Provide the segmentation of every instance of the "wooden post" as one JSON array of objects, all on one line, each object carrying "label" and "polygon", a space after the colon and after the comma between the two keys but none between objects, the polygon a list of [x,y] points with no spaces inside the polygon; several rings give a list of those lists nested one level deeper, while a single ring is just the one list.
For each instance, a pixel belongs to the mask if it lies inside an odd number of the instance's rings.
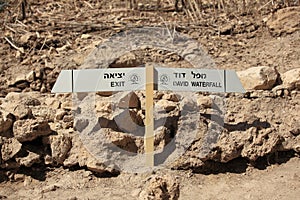
[{"label": "wooden post", "polygon": [[146,159],[146,165],[150,167],[154,167],[154,128],[153,109],[154,103],[153,99],[154,87],[154,67],[151,65],[146,64],[146,106],[145,127],[145,134],[144,143]]}]

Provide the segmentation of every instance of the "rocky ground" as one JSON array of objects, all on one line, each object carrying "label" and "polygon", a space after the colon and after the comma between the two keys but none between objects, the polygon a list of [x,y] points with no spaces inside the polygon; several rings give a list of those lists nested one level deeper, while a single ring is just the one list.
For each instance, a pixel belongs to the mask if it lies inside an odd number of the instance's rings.
[{"label": "rocky ground", "polygon": [[[86,1],[81,2],[49,1],[32,1],[25,4],[15,1],[2,1],[0,9],[1,22],[0,99],[0,199],[189,199],[294,199],[300,195],[300,159],[300,113],[300,8],[298,2],[278,1],[260,1],[231,4],[226,1],[215,5],[210,1],[203,1],[198,11],[192,2],[186,9],[176,12],[171,1],[164,1],[158,11],[155,2],[141,3],[133,10],[127,8],[123,1]],[[112,35],[143,26],[153,26],[167,28],[186,35],[199,42],[215,63],[215,68],[236,70],[247,92],[243,94],[230,93],[225,95],[202,93],[193,94],[192,101],[186,96],[168,92],[155,92],[155,104],[159,114],[155,118],[156,122],[165,122],[155,130],[155,147],[158,152],[177,138],[189,133],[194,134],[184,154],[167,163],[163,169],[142,173],[129,173],[99,157],[95,142],[89,143],[84,134],[80,139],[78,132],[86,121],[74,118],[74,113],[85,109],[84,105],[72,103],[72,96],[68,94],[49,94],[61,69],[76,69],[91,63],[99,51],[95,46],[103,43]],[[138,127],[144,127],[145,111],[145,93],[136,91],[131,93],[116,93],[78,94],[77,99],[93,99],[96,118],[100,125],[107,140],[104,146],[111,143],[126,151],[139,154],[144,152],[143,137],[137,133]],[[121,56],[112,61],[109,67],[132,67],[151,62],[159,63],[168,66],[186,67],[190,65],[185,58],[175,53],[156,48],[144,47]]]}]

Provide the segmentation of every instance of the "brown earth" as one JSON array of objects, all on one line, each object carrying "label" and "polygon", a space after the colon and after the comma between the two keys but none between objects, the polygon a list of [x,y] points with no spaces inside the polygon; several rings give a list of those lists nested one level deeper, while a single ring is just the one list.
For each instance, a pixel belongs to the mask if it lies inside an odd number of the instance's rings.
[{"label": "brown earth", "polygon": [[[300,148],[300,13],[299,2],[295,1],[215,1],[202,1],[201,7],[194,7],[193,0],[177,13],[171,1],[163,1],[158,11],[155,1],[141,1],[133,11],[127,7],[126,1],[28,1],[0,1],[1,32],[0,41],[0,126],[0,199],[178,199],[216,199],[296,199],[300,194],[300,162],[299,158]],[[161,149],[177,134],[196,131],[196,137],[185,153],[165,168],[154,172],[137,174],[123,172],[101,160],[97,159],[87,150],[74,130],[83,127],[86,121],[73,120],[72,99],[70,95],[54,95],[49,93],[61,69],[75,69],[92,60],[84,61],[92,51],[97,53],[96,45],[101,44],[115,34],[124,32],[134,27],[144,26],[161,27],[187,35],[201,44],[204,51],[208,53],[215,62],[216,68],[236,70],[247,90],[246,94],[228,94],[221,98],[217,95],[213,96],[206,93],[197,93],[195,105],[183,97],[170,93],[155,93],[155,103],[168,112],[165,117],[168,121],[157,134],[155,139],[156,149]],[[144,92],[134,92],[120,100],[118,94],[105,93],[97,93],[95,107],[99,122],[110,142],[130,152],[143,153],[143,138],[132,134],[136,129],[136,124],[144,125]],[[112,67],[134,67],[151,61],[174,67],[185,67],[191,65],[175,53],[153,48],[143,48],[122,56],[109,65]],[[199,130],[195,130],[188,121],[183,121],[183,108],[198,109]],[[116,126],[115,121],[126,119],[127,126]],[[212,126],[218,131],[210,135],[206,133]],[[220,107],[224,100],[226,108],[223,112]],[[77,98],[91,98],[83,94]],[[225,116],[224,121],[220,120],[219,116]],[[177,128],[179,123],[184,129]],[[130,124],[130,117],[134,123]]]}]

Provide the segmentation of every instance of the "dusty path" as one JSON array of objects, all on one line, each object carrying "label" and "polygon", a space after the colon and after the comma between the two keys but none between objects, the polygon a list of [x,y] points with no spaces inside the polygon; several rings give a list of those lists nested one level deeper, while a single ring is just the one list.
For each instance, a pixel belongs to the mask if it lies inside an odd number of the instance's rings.
[{"label": "dusty path", "polygon": [[[237,174],[230,173],[205,175],[179,171],[157,172],[157,174],[167,173],[180,181],[180,200],[206,199],[216,199],[220,200],[235,199],[258,199],[287,200],[296,199],[300,194],[300,158],[293,158],[286,163],[279,165],[274,165],[269,167],[265,170],[260,170],[249,167],[245,173]],[[107,199],[118,200],[137,199],[142,187],[150,174],[141,174],[137,175],[127,174],[122,174],[117,177],[109,178],[98,178],[92,175],[91,172],[82,170],[76,171],[69,171],[60,169],[56,169],[48,173],[46,181],[38,181],[26,176],[24,181],[20,181],[0,184],[0,197],[10,199],[67,199],[90,200]]]}]

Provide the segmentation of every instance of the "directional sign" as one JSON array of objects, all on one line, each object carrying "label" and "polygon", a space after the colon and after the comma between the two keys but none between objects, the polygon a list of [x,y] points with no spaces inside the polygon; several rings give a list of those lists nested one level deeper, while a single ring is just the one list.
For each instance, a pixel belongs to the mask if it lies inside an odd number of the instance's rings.
[{"label": "directional sign", "polygon": [[225,79],[224,70],[197,69],[175,68],[176,69],[164,68],[157,68],[157,76],[158,90],[184,91],[196,91],[219,92],[225,92]]},{"label": "directional sign", "polygon": [[235,72],[231,70],[198,69],[194,68],[155,68],[150,65],[146,65],[146,67],[138,68],[89,69],[79,70],[63,70],[60,74],[52,90],[52,93],[79,92],[115,91],[122,91],[145,90],[146,94],[145,132],[144,143],[146,158],[146,165],[150,167],[154,167],[154,139],[153,96],[153,92],[156,85],[158,90],[181,91],[187,91],[226,92],[245,92],[245,91]]},{"label": "directional sign", "polygon": [[96,69],[74,70],[63,70],[60,74],[52,90],[52,93],[77,92],[86,92],[109,91],[123,91],[144,90],[145,80],[145,68],[113,68],[111,69]]},{"label": "directional sign", "polygon": [[[141,67],[135,68],[121,68],[99,69],[69,70],[62,70],[52,90],[52,93],[79,92],[115,91],[124,91],[145,90],[146,78],[146,73],[145,68]],[[197,92],[201,91],[208,92],[245,92],[245,91],[234,70],[229,70],[202,69],[192,68],[154,68],[154,82],[157,87],[156,89],[160,91],[192,91]]]}]

